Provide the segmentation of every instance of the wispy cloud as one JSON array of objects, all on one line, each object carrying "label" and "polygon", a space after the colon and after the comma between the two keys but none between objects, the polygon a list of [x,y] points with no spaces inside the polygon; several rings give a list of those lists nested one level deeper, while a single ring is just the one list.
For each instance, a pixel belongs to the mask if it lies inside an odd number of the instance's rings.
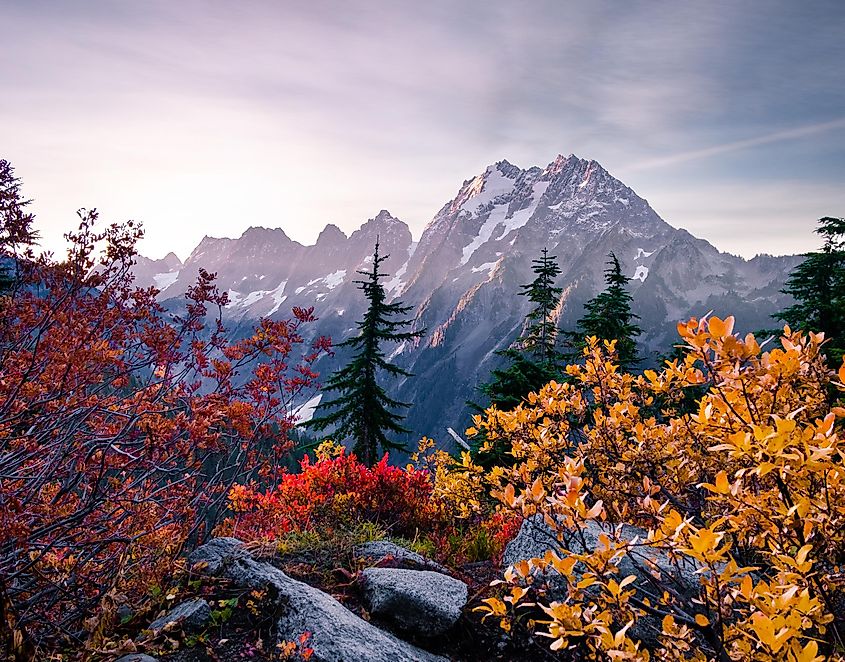
[{"label": "wispy cloud", "polygon": [[699,149],[686,151],[661,157],[643,160],[621,168],[620,173],[642,170],[667,167],[751,148],[790,140],[794,140],[845,128],[845,117],[830,121],[822,122],[774,132],[764,135],[746,139],[734,141]]},{"label": "wispy cloud", "polygon": [[[416,236],[462,181],[498,159],[541,166],[561,152],[597,159],[659,207],[664,195],[694,213],[696,188],[711,191],[727,174],[740,185],[762,179],[792,187],[796,179],[834,187],[845,181],[845,133],[840,119],[845,100],[845,7],[841,0],[817,0],[811,8],[791,0],[750,0],[738,4],[538,0],[522,4],[504,0],[444,0],[343,3],[321,0],[303,3],[256,0],[247,3],[84,0],[0,1],[0,58],[15,65],[1,68],[0,126],[4,127],[1,158],[11,158],[35,203],[45,244],[55,246],[79,206],[98,206],[106,219],[135,217],[148,228],[143,250],[157,256],[175,248],[183,256],[206,233],[231,236],[254,224],[281,226],[296,240],[311,241],[328,220],[349,231],[384,206],[409,223]],[[687,192],[686,201],[673,196],[673,188]]]}]

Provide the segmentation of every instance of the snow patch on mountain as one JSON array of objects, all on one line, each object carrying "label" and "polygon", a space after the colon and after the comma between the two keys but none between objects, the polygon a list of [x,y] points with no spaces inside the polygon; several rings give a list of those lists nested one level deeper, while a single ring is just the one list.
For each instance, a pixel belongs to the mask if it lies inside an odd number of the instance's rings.
[{"label": "snow patch on mountain", "polygon": [[293,411],[293,415],[297,418],[297,424],[301,424],[310,421],[313,417],[316,409],[320,403],[322,398],[322,392],[313,397]]},{"label": "snow patch on mountain", "polygon": [[155,274],[153,277],[155,288],[161,291],[165,290],[173,284],[178,279],[179,271],[169,272]]},{"label": "snow patch on mountain", "polygon": [[474,178],[467,189],[468,196],[461,206],[461,211],[474,212],[483,206],[493,201],[497,198],[513,191],[515,180],[509,178],[495,166],[489,166],[485,173]]},{"label": "snow patch on mountain", "polygon": [[269,293],[272,297],[274,304],[273,308],[269,311],[268,315],[271,315],[278,310],[287,298],[284,294],[284,291],[287,284],[287,280],[283,280],[280,285]]},{"label": "snow patch on mountain", "polygon": [[649,271],[648,267],[642,265],[638,265],[632,278],[634,280],[639,280],[642,282],[644,282],[648,276]]},{"label": "snow patch on mountain", "polygon": [[532,189],[532,197],[527,206],[509,216],[508,212],[510,207],[510,202],[504,201],[493,207],[474,239],[462,250],[461,266],[466,265],[476,250],[491,239],[494,230],[500,225],[505,226],[502,232],[495,240],[501,240],[513,231],[523,227],[530,219],[536,210],[540,199],[550,183],[546,181],[535,183]]},{"label": "snow patch on mountain", "polygon": [[472,272],[475,273],[483,271],[490,271],[498,264],[498,260],[493,262],[488,262],[472,268]]},{"label": "snow patch on mountain", "polygon": [[474,239],[468,245],[463,248],[460,265],[466,265],[473,254],[476,250],[490,239],[495,228],[504,221],[510,205],[506,203],[497,206],[491,211]]},{"label": "snow patch on mountain", "polygon": [[410,262],[418,245],[419,242],[412,242],[410,246],[407,259],[397,271],[391,280],[385,283],[385,290],[388,292],[396,292],[396,295],[400,293],[405,284],[402,278],[406,273]]},{"label": "snow patch on mountain", "polygon": [[654,254],[654,251],[648,252],[643,249],[644,248],[638,248],[637,254],[634,260],[638,260],[642,257],[643,258],[647,258]]},{"label": "snow patch on mountain", "polygon": [[228,298],[228,302],[225,306],[230,308],[238,306],[242,298],[242,294],[230,288],[227,292]]},{"label": "snow patch on mountain", "polygon": [[404,351],[407,343],[403,341],[395,348],[393,352],[389,355],[387,360],[389,361],[393,359]]},{"label": "snow patch on mountain", "polygon": [[532,196],[531,203],[526,207],[514,213],[511,218],[505,220],[505,228],[497,239],[497,241],[502,239],[511,232],[524,226],[529,220],[536,210],[542,196],[545,192],[549,185],[549,181],[545,181],[535,183],[532,188]]},{"label": "snow patch on mountain", "polygon": [[327,287],[331,290],[342,284],[346,275],[346,270],[338,270],[326,276],[322,279],[325,283]]},{"label": "snow patch on mountain", "polygon": [[248,307],[262,299],[267,292],[260,290],[248,293],[238,304],[241,307]]}]

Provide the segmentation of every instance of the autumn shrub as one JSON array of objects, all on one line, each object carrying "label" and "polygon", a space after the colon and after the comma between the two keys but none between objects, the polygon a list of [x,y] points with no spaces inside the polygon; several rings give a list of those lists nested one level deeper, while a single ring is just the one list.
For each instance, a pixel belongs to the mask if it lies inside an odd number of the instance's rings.
[{"label": "autumn shrub", "polygon": [[[802,335],[786,328],[778,344],[765,352],[754,337],[733,335],[733,319],[709,318],[678,325],[686,356],[638,376],[621,372],[614,361],[615,344],[590,338],[581,364],[567,367],[572,383],[550,383],[511,412],[490,409],[474,423],[489,440],[506,440],[516,461],[512,467],[494,467],[481,479],[505,509],[550,527],[551,551],[506,569],[498,597],[489,598],[480,610],[509,630],[517,620],[528,622],[559,651],[574,649],[597,659],[794,660],[843,659],[845,587],[841,570],[845,557],[845,470],[842,436],[844,409],[832,403],[831,388],[844,389],[845,367],[837,375],[824,364],[821,334]],[[695,580],[690,591],[682,590],[671,578],[684,567]],[[564,582],[557,592],[547,590],[541,578],[551,570]],[[691,413],[684,396],[692,386],[705,391]],[[455,481],[479,481],[471,462],[460,471]]]},{"label": "autumn shrub", "polygon": [[389,464],[387,455],[369,468],[341,446],[325,441],[317,450],[315,460],[307,456],[302,459],[299,472],[281,474],[275,487],[263,490],[257,485],[234,485],[229,494],[229,505],[232,515],[220,528],[219,532],[253,540],[277,539],[292,531],[304,531],[318,529],[322,532],[353,527],[361,522],[371,522],[379,525],[389,534],[398,536],[411,535],[432,528],[439,513],[431,497],[431,482],[427,471],[409,467],[404,469]]},{"label": "autumn shrub", "polygon": [[17,262],[20,276],[14,289],[0,300],[0,583],[1,637],[18,657],[43,655],[36,646],[98,646],[111,624],[114,604],[130,603],[169,573],[186,542],[202,540],[223,511],[228,490],[235,482],[256,479],[274,481],[278,463],[289,450],[285,434],[292,425],[292,401],[313,385],[317,376],[310,366],[328,345],[323,339],[312,347],[305,345],[299,330],[314,319],[310,310],[294,310],[294,318],[282,321],[262,320],[253,334],[236,342],[229,341],[219,316],[228,299],[215,288],[213,276],[201,270],[177,314],[169,314],[156,300],[157,290],[133,287],[131,269],[140,230],[132,223],[95,232],[96,212],[85,212],[79,233],[71,234],[68,260],[57,264],[48,257]]}]

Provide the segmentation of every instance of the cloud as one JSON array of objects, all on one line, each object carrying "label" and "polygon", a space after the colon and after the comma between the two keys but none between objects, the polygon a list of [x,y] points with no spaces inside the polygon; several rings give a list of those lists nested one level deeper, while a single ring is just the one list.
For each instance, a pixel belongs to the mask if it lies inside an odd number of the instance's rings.
[{"label": "cloud", "polygon": [[[159,256],[175,246],[183,255],[206,233],[236,235],[253,224],[278,225],[299,241],[311,241],[328,220],[349,231],[384,206],[411,224],[416,236],[462,181],[503,157],[525,165],[546,163],[559,152],[595,158],[636,188],[650,173],[673,174],[678,190],[712,187],[724,174],[727,163],[707,161],[713,155],[743,157],[745,171],[734,165],[731,175],[741,182],[761,177],[756,157],[773,181],[840,183],[845,175],[845,140],[832,122],[845,106],[845,14],[840,3],[817,2],[812,10],[783,1],[734,3],[570,3],[546,0],[523,4],[502,0],[360,2],[353,6],[329,2],[164,2],[133,3],[32,1],[0,4],[4,61],[16,64],[0,69],[0,89],[15,91],[0,97],[0,126],[11,127],[2,144],[35,201],[45,242],[62,234],[76,207],[98,205],[108,218],[138,217],[149,229],[143,250]],[[647,189],[656,206],[669,187]]]},{"label": "cloud", "polygon": [[699,149],[686,151],[661,157],[643,160],[621,168],[621,172],[633,172],[633,171],[667,167],[733,152],[784,141],[794,140],[845,128],[845,117],[838,119],[777,131],[764,135],[746,139],[734,141]]},{"label": "cloud", "polygon": [[819,249],[819,237],[813,233],[818,218],[829,215],[845,216],[845,189],[838,185],[821,182],[808,182],[795,179],[789,180],[758,182],[704,182],[693,185],[660,187],[656,185],[638,193],[648,196],[655,210],[671,225],[684,228],[697,236],[705,238],[721,250],[749,258],[759,253],[782,254],[795,254]]}]

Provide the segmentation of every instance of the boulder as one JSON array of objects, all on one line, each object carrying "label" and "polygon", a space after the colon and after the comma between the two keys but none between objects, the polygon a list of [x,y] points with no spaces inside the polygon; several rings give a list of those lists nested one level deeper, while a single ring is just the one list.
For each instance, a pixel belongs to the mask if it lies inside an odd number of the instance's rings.
[{"label": "boulder", "polygon": [[401,632],[424,638],[432,638],[448,632],[457,622],[467,601],[468,589],[466,583],[433,571],[374,567],[363,570],[362,577],[365,603],[371,614],[389,623]]},{"label": "boulder", "polygon": [[204,629],[211,620],[211,610],[205,599],[199,598],[181,603],[166,614],[152,622],[147,629],[155,633],[161,632],[169,623],[176,623],[183,632],[195,632]]},{"label": "boulder", "polygon": [[[664,551],[648,547],[640,547],[618,560],[619,580],[631,575],[636,577],[636,586],[639,597],[660,596],[665,586],[685,600],[692,600],[699,593],[701,565],[688,558],[673,562]],[[549,549],[560,555],[564,549],[577,554],[591,552],[599,546],[599,536],[603,533],[609,534],[612,529],[592,520],[586,523],[580,534],[573,531],[563,531],[561,541],[540,515],[524,521],[516,537],[507,545],[503,557],[504,565],[512,565],[522,559],[542,558]],[[661,628],[660,619],[648,616],[640,619],[630,631],[631,635],[648,646],[655,646]],[[548,597],[553,600],[563,600],[567,593],[567,580],[552,568],[539,578],[545,581],[548,587]],[[623,525],[618,529],[622,540],[646,539],[648,532],[635,526]],[[575,574],[579,574],[579,565],[575,565]]]},{"label": "boulder", "polygon": [[428,570],[445,574],[450,574],[448,570],[443,566],[399,545],[389,541],[372,541],[355,546],[353,550],[354,558],[363,560],[368,563],[377,564],[392,559],[392,565],[401,568],[421,570]]},{"label": "boulder", "polygon": [[[621,558],[618,562],[620,579],[633,574],[637,579],[637,587],[642,591],[657,590],[659,596],[663,591],[655,588],[656,581],[672,589],[682,596],[690,598],[698,594],[700,565],[689,558],[674,562],[664,551],[648,547],[640,547]],[[609,535],[612,529],[593,520],[588,521],[580,533],[573,531],[563,531],[561,541],[540,515],[539,515],[524,521],[516,537],[505,548],[503,559],[505,565],[511,565],[520,560],[544,556],[549,549],[559,554],[565,549],[577,554],[593,552],[599,545],[599,536],[604,533]],[[623,524],[618,530],[623,540],[631,541],[635,539],[646,540],[647,532],[640,528]],[[565,581],[552,569],[547,577],[552,589],[565,588]]]},{"label": "boulder", "polygon": [[217,539],[197,549],[189,558],[192,564],[196,559],[207,561],[212,573],[226,578],[241,587],[266,591],[278,610],[277,635],[280,640],[294,641],[305,632],[312,633],[307,645],[314,651],[311,659],[315,662],[346,662],[352,660],[366,660],[370,662],[392,662],[401,660],[411,662],[445,662],[445,658],[431,654],[379,629],[355,615],[332,597],[320,590],[293,579],[274,566],[253,559],[242,544],[236,545],[229,539],[223,544]]},{"label": "boulder", "polygon": [[157,658],[155,658],[145,654],[136,653],[132,653],[120,657],[114,662],[158,662]]},{"label": "boulder", "polygon": [[188,561],[191,567],[204,563],[202,571],[208,574],[215,575],[219,573],[223,563],[238,558],[252,558],[243,542],[235,538],[229,537],[220,537],[213,539],[194,550],[188,557]]}]

